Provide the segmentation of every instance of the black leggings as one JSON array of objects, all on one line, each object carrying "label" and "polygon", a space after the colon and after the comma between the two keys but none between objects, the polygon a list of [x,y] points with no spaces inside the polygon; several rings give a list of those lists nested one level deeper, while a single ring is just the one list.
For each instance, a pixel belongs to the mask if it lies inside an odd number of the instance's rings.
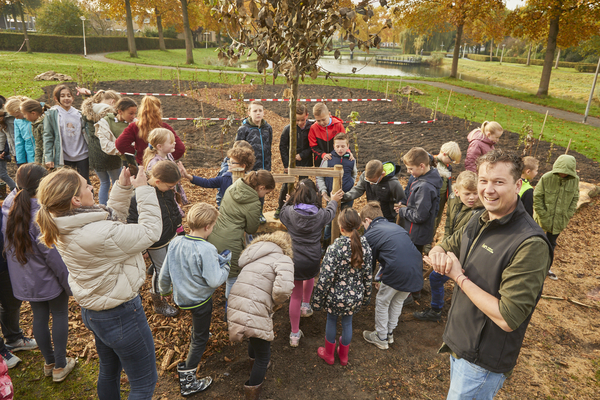
[{"label": "black leggings", "polygon": [[253,337],[249,338],[248,353],[250,358],[255,359],[248,384],[248,386],[256,386],[261,384],[264,380],[271,355],[271,343],[265,340]]},{"label": "black leggings", "polygon": [[[68,303],[69,297],[64,290],[59,296],[49,301],[35,302],[30,302],[31,308],[33,312],[33,334],[47,365],[55,362],[55,368],[62,368],[66,366],[66,350],[68,338]],[[52,315],[53,320],[52,327],[52,335],[50,335],[49,322],[50,312]]]},{"label": "black leggings", "polygon": [[65,160],[64,165],[72,168],[76,170],[81,176],[85,178],[88,184],[92,184],[89,178],[89,158],[85,158],[84,160],[76,161],[69,161]]}]

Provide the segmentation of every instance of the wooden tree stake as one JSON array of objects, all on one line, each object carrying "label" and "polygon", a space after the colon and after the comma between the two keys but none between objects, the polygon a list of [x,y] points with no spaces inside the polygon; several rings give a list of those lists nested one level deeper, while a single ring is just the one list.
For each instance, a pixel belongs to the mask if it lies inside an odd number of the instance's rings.
[{"label": "wooden tree stake", "polygon": [[439,99],[439,95],[436,100],[436,103],[434,113],[433,120],[437,119],[436,118],[437,112],[437,110]]},{"label": "wooden tree stake", "polygon": [[160,370],[160,375],[162,376],[169,366],[173,357],[175,353],[176,352],[172,349],[168,349],[161,363]]},{"label": "wooden tree stake", "polygon": [[389,82],[387,82],[386,87],[386,93],[385,98],[387,101],[388,97],[389,83]]},{"label": "wooden tree stake", "polygon": [[449,104],[453,91],[452,89],[451,89],[447,103],[447,106],[446,106],[444,114],[447,114],[447,112]]},{"label": "wooden tree stake", "polygon": [[229,170],[232,172],[232,183],[236,181],[236,180],[244,177],[245,175],[245,170],[242,168],[233,168]]},{"label": "wooden tree stake", "polygon": [[539,143],[542,137],[546,121],[548,114],[548,110],[547,110],[543,123],[536,147],[536,150],[534,154],[534,157],[536,157],[538,148],[539,148]]},{"label": "wooden tree stake", "polygon": [[569,151],[572,140],[573,139],[570,139],[568,145],[564,154],[568,154],[568,150]]},{"label": "wooden tree stake", "polygon": [[[334,166],[335,171],[339,173],[338,177],[334,177],[333,180],[331,195],[341,189],[341,180],[342,182],[341,174],[343,170],[343,166],[338,164]],[[340,210],[342,204],[338,204],[336,215],[332,222],[331,233],[331,243],[339,237],[340,233],[339,226],[337,220]]]}]

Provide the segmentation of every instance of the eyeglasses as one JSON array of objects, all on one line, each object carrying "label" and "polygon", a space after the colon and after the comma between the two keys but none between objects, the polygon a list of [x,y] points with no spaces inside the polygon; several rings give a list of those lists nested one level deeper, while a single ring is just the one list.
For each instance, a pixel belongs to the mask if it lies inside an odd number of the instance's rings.
[{"label": "eyeglasses", "polygon": [[372,185],[377,185],[381,180],[383,176],[380,176],[376,182],[371,181],[367,178],[365,177],[366,180]]}]

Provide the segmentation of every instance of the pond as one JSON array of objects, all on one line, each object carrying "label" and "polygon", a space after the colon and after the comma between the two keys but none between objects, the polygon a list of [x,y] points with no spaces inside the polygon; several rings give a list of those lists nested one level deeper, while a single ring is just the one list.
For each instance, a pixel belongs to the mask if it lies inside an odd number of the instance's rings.
[{"label": "pond", "polygon": [[357,67],[356,75],[374,75],[395,76],[426,77],[439,78],[449,76],[450,71],[440,68],[425,65],[403,66],[377,64],[374,56],[367,56],[357,55],[351,60],[349,55],[344,54],[337,60],[332,56],[323,56],[319,61],[319,65],[325,70],[334,73],[351,74],[353,68]]}]

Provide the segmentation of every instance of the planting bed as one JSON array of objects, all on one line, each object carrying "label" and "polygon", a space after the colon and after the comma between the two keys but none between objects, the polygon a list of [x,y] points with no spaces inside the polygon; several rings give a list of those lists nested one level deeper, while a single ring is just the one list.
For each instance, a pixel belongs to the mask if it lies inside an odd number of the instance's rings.
[{"label": "planting bed", "polygon": [[[404,309],[395,336],[395,343],[385,352],[363,341],[362,331],[374,329],[374,293],[371,304],[354,317],[350,361],[347,367],[326,365],[315,353],[324,340],[325,316],[322,312],[302,319],[300,326],[305,335],[297,349],[288,346],[289,322],[286,303],[274,316],[276,338],[272,345],[273,367],[268,371],[263,392],[264,399],[443,399],[449,385],[449,364],[447,355],[438,355],[444,324],[417,321],[411,314],[429,305],[429,285],[426,281],[422,300]],[[560,235],[553,270],[560,276],[558,281],[546,281],[543,294],[573,299],[593,306],[589,308],[562,300],[541,299],[531,322],[515,372],[498,395],[499,399],[560,398],[592,399],[597,397],[600,374],[599,303],[585,295],[600,285],[599,251],[596,245],[600,240],[599,204],[592,202],[577,213],[568,228]],[[438,113],[436,123],[393,126],[357,125],[354,129],[358,142],[359,170],[372,158],[396,161],[413,146],[421,146],[434,154],[445,141],[456,140],[465,153],[467,147],[466,134],[483,121],[470,122]],[[199,370],[199,376],[211,375],[215,381],[210,389],[192,398],[243,399],[242,386],[250,374],[246,343],[229,345],[226,324],[223,320],[223,292],[220,288],[215,294],[211,339]],[[251,86],[227,87],[223,85],[181,82],[182,90],[201,88],[193,95],[204,101],[202,105],[192,97],[161,97],[164,117],[199,117],[204,112],[205,117],[243,116],[243,108],[227,97],[264,98],[281,97],[284,88],[280,86]],[[172,125],[186,143],[188,151],[182,162],[195,174],[210,177],[216,174],[219,163],[235,136],[237,121],[223,136],[220,121],[203,129],[194,126],[190,121],[174,121]],[[406,99],[396,99],[391,103],[329,103],[330,111],[347,120],[351,111],[358,111],[360,121],[419,121],[431,119],[432,110],[419,106],[417,98],[407,106]],[[154,315],[148,293],[149,279],[142,290],[144,304],[155,339],[159,364],[169,348],[175,350],[175,360],[186,358],[190,331],[190,316],[186,311],[178,318],[168,319]],[[78,308],[73,301],[72,305],[69,355],[83,355],[82,361],[96,362],[94,349],[84,350],[91,336],[81,323]],[[98,83],[98,88],[129,92],[173,93],[177,91],[177,81],[119,81]],[[300,97],[381,98],[380,92],[309,85],[300,87]],[[280,132],[286,124],[287,103],[266,103],[266,118],[274,127],[273,165],[276,172],[283,170],[277,149]],[[156,399],[179,398],[176,372],[172,369],[161,376],[155,394]],[[577,158],[579,174],[584,181],[600,183],[598,164],[577,153],[569,152]],[[550,144],[543,142],[539,144],[540,175],[550,169],[552,161],[566,150],[555,146],[547,163]],[[197,188],[184,181],[184,186],[192,202],[203,201],[214,203],[215,190]],[[518,134],[506,131],[497,147],[517,149]],[[277,190],[266,198],[265,210],[270,210],[276,207]],[[24,306],[25,327],[30,323],[31,313]],[[452,286],[449,282],[445,297],[449,303]],[[462,164],[455,168],[456,173],[464,170]],[[443,323],[447,317],[447,306],[443,313]],[[36,391],[29,387],[21,387],[23,391]],[[90,398],[94,397],[95,388],[91,388]],[[406,183],[406,173],[400,179]]]}]

